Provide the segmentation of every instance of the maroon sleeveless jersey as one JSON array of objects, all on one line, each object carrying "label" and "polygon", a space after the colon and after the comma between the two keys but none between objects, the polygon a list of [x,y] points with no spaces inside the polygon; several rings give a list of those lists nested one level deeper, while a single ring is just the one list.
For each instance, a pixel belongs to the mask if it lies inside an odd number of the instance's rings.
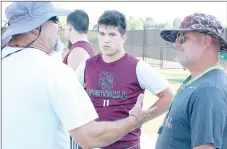
[{"label": "maroon sleeveless jersey", "polygon": [[[71,50],[72,50],[77,47],[80,47],[84,49],[88,52],[89,56],[91,57],[95,55],[94,52],[94,51],[90,43],[86,41],[79,41],[73,44],[72,45]],[[68,57],[71,51],[69,51],[69,52],[65,57],[63,61],[63,63],[68,64]]]},{"label": "maroon sleeveless jersey", "polygon": [[[87,60],[86,63],[85,73],[84,80],[86,85],[85,88],[86,91],[90,97],[94,105],[99,116],[98,121],[110,121],[119,120],[125,118],[129,116],[129,112],[135,104],[140,93],[144,93],[144,89],[141,88],[138,81],[136,73],[136,67],[139,60],[129,54],[125,54],[121,59],[111,63],[105,63],[102,58],[101,54],[99,54]],[[137,128],[135,131],[131,132],[113,144],[103,148],[105,149],[125,149],[139,144],[140,140],[141,130]]]}]

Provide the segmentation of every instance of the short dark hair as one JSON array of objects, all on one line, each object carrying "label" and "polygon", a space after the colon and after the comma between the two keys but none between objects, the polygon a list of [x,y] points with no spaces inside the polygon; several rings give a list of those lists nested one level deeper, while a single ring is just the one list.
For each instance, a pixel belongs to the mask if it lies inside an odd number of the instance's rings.
[{"label": "short dark hair", "polygon": [[80,33],[86,33],[88,32],[89,24],[89,19],[88,15],[85,11],[81,10],[75,10],[74,12],[70,13],[67,17],[67,24],[71,24],[75,30],[79,32]]},{"label": "short dark hair", "polygon": [[118,11],[114,10],[107,10],[109,11],[105,11],[100,17],[98,21],[98,26],[100,25],[104,25],[118,27],[119,29],[119,33],[120,31],[121,35],[124,35],[126,32],[126,18],[124,14]]}]

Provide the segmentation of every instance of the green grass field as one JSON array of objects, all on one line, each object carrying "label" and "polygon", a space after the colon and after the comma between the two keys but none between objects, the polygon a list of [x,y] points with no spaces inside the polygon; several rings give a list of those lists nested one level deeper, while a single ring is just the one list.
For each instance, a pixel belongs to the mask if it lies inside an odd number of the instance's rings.
[{"label": "green grass field", "polygon": [[[167,69],[151,68],[158,72],[164,77],[169,80],[170,84],[173,89],[175,93],[176,91],[184,80],[189,74],[189,72],[182,69]],[[159,117],[145,124],[144,125],[142,129],[143,132],[150,137],[155,140],[156,140],[158,135],[157,132],[159,127],[162,123],[165,115],[166,113]],[[158,98],[154,95],[147,91],[145,91],[144,107],[146,108],[151,106]]]}]

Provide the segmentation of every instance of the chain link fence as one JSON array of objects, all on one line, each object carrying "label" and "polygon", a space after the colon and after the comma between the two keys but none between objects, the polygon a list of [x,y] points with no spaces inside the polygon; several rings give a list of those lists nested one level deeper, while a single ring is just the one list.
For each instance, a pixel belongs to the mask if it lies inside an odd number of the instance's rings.
[{"label": "chain link fence", "polygon": [[[155,67],[166,68],[170,69],[173,68],[175,69],[178,68],[182,69],[182,66],[178,63],[177,62],[176,58],[177,50],[172,43],[167,42],[163,40],[160,36],[161,29],[153,30],[149,30],[143,29],[145,30],[133,30],[127,31],[127,39],[124,45],[125,50],[129,53],[144,60],[145,61]],[[89,30],[88,35],[89,40],[92,44],[95,51],[95,53],[100,53],[100,51],[97,36],[98,38],[98,32],[94,30]],[[65,30],[61,29],[60,34],[61,38],[64,43],[66,43],[66,39],[64,36],[64,31]],[[225,40],[227,36],[227,28],[225,31]]]}]

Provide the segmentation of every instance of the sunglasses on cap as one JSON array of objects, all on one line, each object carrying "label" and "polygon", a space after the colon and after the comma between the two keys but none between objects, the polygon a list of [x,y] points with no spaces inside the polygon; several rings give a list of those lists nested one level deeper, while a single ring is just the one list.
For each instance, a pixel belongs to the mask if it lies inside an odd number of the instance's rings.
[{"label": "sunglasses on cap", "polygon": [[55,22],[53,23],[59,24],[59,18],[56,16],[52,17],[48,20],[53,22]]}]

